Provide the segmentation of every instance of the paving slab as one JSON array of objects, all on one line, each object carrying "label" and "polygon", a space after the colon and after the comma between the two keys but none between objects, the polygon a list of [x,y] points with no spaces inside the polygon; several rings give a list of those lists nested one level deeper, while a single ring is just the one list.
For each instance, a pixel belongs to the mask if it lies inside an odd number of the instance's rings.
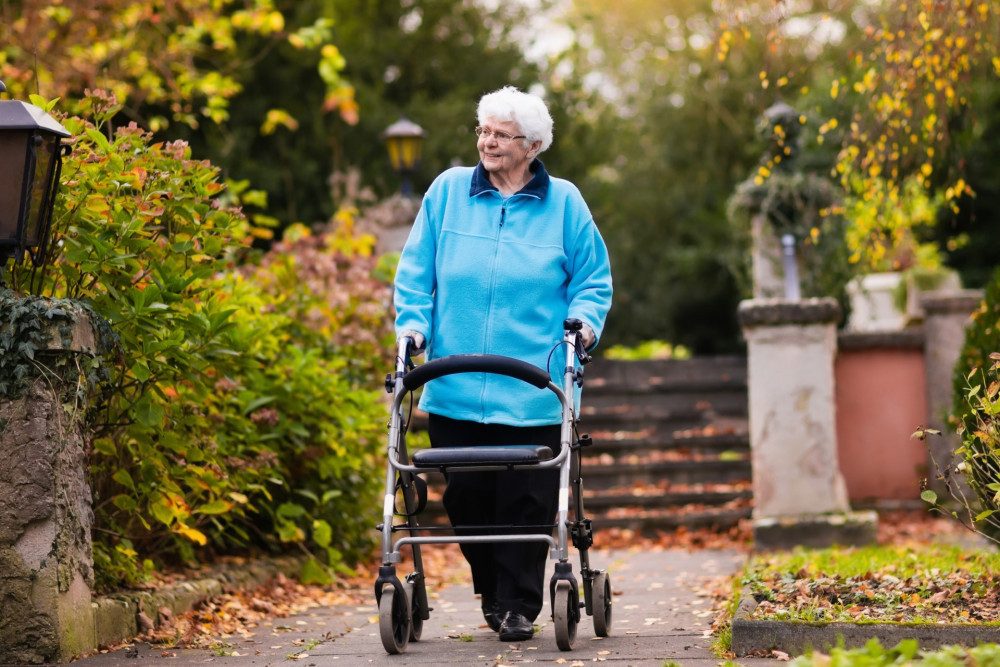
[{"label": "paving slab", "polygon": [[[552,623],[545,613],[536,620],[537,633],[531,640],[513,643],[503,642],[484,625],[478,601],[468,584],[436,585],[433,572],[427,572],[431,617],[424,623],[421,641],[410,643],[402,655],[387,655],[381,643],[374,594],[369,605],[322,607],[260,625],[251,637],[218,637],[219,649],[164,649],[144,643],[74,661],[76,667],[136,667],[140,665],[184,666],[203,665],[301,665],[312,667],[339,665],[365,665],[384,666],[453,664],[491,666],[531,663],[577,665],[600,662],[623,666],[657,666],[674,663],[687,667],[715,666],[725,662],[711,652],[711,600],[698,592],[710,578],[739,571],[747,554],[726,550],[591,551],[592,566],[609,570],[614,591],[611,637],[595,637],[592,618],[583,614],[572,652],[558,650]],[[748,658],[736,660],[738,665],[774,665],[773,658]]]}]

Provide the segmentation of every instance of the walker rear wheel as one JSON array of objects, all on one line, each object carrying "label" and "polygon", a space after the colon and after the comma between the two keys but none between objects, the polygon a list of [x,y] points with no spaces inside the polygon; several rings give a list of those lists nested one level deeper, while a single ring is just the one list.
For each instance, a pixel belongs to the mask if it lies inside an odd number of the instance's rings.
[{"label": "walker rear wheel", "polygon": [[410,605],[406,595],[398,595],[395,587],[391,584],[384,584],[379,605],[379,622],[380,638],[385,649],[390,654],[400,654],[404,652],[409,641],[412,623]]},{"label": "walker rear wheel", "polygon": [[553,605],[553,617],[557,647],[561,650],[566,651],[572,650],[576,635],[579,609],[578,597],[574,595],[569,581],[561,580],[556,583]]},{"label": "walker rear wheel", "polygon": [[612,590],[610,576],[607,572],[598,572],[595,576],[592,583],[593,597],[593,623],[596,636],[601,637],[606,637],[610,636],[612,621]]},{"label": "walker rear wheel", "polygon": [[410,611],[410,622],[409,641],[419,641],[421,637],[423,621],[419,611],[419,604],[416,595],[415,584],[407,577],[408,581],[404,581],[403,586],[409,603]]}]

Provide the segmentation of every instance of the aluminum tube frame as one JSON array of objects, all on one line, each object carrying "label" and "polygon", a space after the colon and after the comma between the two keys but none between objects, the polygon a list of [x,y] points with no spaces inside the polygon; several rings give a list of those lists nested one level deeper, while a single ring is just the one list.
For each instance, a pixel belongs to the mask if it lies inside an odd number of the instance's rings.
[{"label": "aluminum tube frame", "polygon": [[542,534],[427,536],[412,535],[393,542],[393,518],[395,514],[396,471],[415,474],[433,470],[410,465],[402,435],[404,420],[402,414],[402,401],[408,393],[403,384],[411,339],[404,337],[398,341],[395,372],[392,380],[394,397],[389,424],[389,442],[383,510],[382,539],[383,566],[399,562],[403,559],[398,547],[409,545],[459,543],[544,542],[550,545],[550,557],[566,563],[569,557],[569,492],[572,436],[576,417],[574,401],[574,386],[577,381],[575,345],[578,332],[566,331],[562,342],[566,350],[562,389],[550,381],[547,387],[560,401],[562,416],[560,436],[561,446],[559,454],[550,460],[528,465],[464,466],[447,467],[449,471],[497,471],[515,468],[526,469],[559,468],[559,482],[556,526],[557,538]]},{"label": "aluminum tube frame", "polygon": [[486,543],[511,542],[546,542],[552,550],[557,548],[557,540],[550,535],[536,534],[513,534],[509,535],[476,535],[454,536],[437,536],[405,537],[396,541],[396,547],[415,544]]}]

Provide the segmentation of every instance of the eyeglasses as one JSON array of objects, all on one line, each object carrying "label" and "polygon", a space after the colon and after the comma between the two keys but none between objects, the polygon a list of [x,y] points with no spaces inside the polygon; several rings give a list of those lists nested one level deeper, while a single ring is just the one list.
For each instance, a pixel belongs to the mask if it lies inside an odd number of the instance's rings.
[{"label": "eyeglasses", "polygon": [[506,144],[513,139],[527,138],[525,135],[512,136],[505,132],[497,131],[482,126],[478,126],[473,129],[477,136],[483,139],[487,139],[492,135],[499,144]]}]

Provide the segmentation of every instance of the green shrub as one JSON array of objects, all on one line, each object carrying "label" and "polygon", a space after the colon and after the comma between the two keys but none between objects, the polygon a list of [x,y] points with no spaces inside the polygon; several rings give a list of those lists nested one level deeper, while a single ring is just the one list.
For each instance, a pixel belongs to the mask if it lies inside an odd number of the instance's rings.
[{"label": "green shrub", "polygon": [[676,359],[681,360],[691,358],[691,351],[682,345],[672,345],[668,342],[654,340],[645,342],[633,347],[629,347],[621,345],[615,345],[606,349],[603,354],[604,358],[616,360],[657,360]]},{"label": "green shrub", "polygon": [[[1000,544],[1000,351],[990,352],[982,367],[974,367],[965,378],[964,410],[956,415],[959,422],[957,429],[963,444],[955,451],[957,463],[951,464],[942,477],[951,495],[959,504],[963,521],[977,532],[995,542]],[[924,499],[936,504],[937,499],[931,491],[923,493]],[[958,517],[958,512],[952,511],[953,516]]]},{"label": "green shrub", "polygon": [[1000,269],[985,289],[984,299],[967,328],[965,342],[954,370],[954,401],[951,422],[961,437],[962,443],[955,453],[955,461],[933,462],[944,469],[939,472],[939,477],[958,506],[957,510],[943,507],[934,491],[925,491],[921,496],[934,507],[951,514],[979,533],[995,542],[1000,543],[1000,399]]},{"label": "green shrub", "polygon": [[328,235],[299,234],[260,258],[251,250],[253,239],[268,233],[251,225],[211,164],[193,158],[186,143],[154,143],[149,134],[131,124],[110,132],[117,107],[114,98],[97,93],[84,101],[90,118],[66,118],[62,123],[75,137],[54,212],[51,265],[39,270],[19,265],[8,280],[15,289],[87,301],[121,338],[107,391],[96,397],[88,416],[94,432],[90,457],[95,506],[95,563],[100,585],[109,588],[142,578],[154,564],[177,559],[189,561],[250,548],[281,550],[302,547],[321,557],[308,560],[304,574],[317,581],[327,578],[329,569],[370,546],[380,474],[377,443],[386,419],[377,377],[388,365],[382,356],[391,343],[389,285],[373,278],[372,240],[354,236],[350,212],[342,215]]},{"label": "green shrub", "polygon": [[967,432],[975,423],[975,419],[970,411],[967,392],[969,388],[969,377],[974,369],[984,368],[990,353],[1000,350],[1000,268],[985,287],[983,301],[973,314],[969,325],[966,329],[965,339],[961,353],[953,373],[953,420],[956,425],[961,423]]},{"label": "green shrub", "polygon": [[933,651],[920,651],[917,641],[910,639],[903,640],[891,648],[882,647],[876,638],[867,642],[864,648],[849,649],[842,647],[833,648],[828,654],[817,652],[798,657],[788,663],[791,667],[828,666],[849,665],[859,667],[877,667],[895,665],[921,665],[927,667],[949,667],[957,665],[993,665],[1000,661],[1000,646],[993,644],[981,644],[975,647],[945,646]]}]

